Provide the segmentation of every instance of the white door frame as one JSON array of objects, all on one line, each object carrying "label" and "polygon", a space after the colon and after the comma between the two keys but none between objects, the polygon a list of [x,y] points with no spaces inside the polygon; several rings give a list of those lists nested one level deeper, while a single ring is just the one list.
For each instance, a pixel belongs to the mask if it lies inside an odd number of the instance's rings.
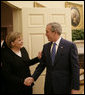
[{"label": "white door frame", "polygon": [[6,4],[13,9],[13,32],[22,32],[22,17],[21,8],[17,7],[14,5],[7,1],[1,1]]}]

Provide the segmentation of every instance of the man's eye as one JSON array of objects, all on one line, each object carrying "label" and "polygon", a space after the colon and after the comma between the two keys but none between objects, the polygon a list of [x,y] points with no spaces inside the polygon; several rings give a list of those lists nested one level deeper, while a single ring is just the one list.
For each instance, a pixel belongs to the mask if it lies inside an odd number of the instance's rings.
[{"label": "man's eye", "polygon": [[48,33],[48,31],[45,32]]}]

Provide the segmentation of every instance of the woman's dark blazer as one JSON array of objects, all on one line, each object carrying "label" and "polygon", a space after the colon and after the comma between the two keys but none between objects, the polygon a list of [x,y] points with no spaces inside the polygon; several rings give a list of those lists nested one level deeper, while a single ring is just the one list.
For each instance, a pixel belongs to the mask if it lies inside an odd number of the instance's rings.
[{"label": "woman's dark blazer", "polygon": [[1,52],[2,66],[2,74],[3,78],[2,83],[3,84],[2,89],[2,93],[6,93],[6,95],[8,94],[11,95],[23,95],[32,94],[32,89],[31,85],[30,87],[25,86],[24,83],[24,79],[31,76],[29,66],[36,64],[38,61],[39,63],[39,59],[37,57],[31,60],[30,61],[29,56],[25,48],[23,48],[25,47],[21,48],[21,51],[22,57],[20,57],[14,53],[11,49],[3,49],[2,53],[3,52],[2,54]]}]

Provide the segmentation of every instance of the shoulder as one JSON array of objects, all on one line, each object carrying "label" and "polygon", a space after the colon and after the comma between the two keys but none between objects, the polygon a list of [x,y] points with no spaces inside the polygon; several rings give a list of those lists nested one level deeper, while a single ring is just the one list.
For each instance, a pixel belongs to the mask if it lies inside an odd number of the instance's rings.
[{"label": "shoulder", "polygon": [[1,48],[1,52],[3,53],[7,53],[5,54],[9,53],[10,49],[11,48]]},{"label": "shoulder", "polygon": [[26,48],[24,47],[23,47],[19,50],[25,50],[26,52]]},{"label": "shoulder", "polygon": [[51,45],[52,43],[53,42],[49,42],[45,44],[44,43],[44,47],[47,47]]},{"label": "shoulder", "polygon": [[27,53],[27,51],[25,47],[23,47],[20,49],[22,51],[20,52]]},{"label": "shoulder", "polygon": [[2,48],[1,51],[1,57],[4,58],[9,59],[10,56],[11,58],[10,54],[11,56],[11,52],[10,48]]},{"label": "shoulder", "polygon": [[24,51],[26,51],[26,49],[27,48],[23,47],[19,50]]},{"label": "shoulder", "polygon": [[68,46],[71,46],[76,44],[74,43],[73,42],[62,38],[61,41],[63,43]]},{"label": "shoulder", "polygon": [[70,47],[72,49],[77,49],[77,47],[75,43],[67,40],[66,39],[62,39],[62,41],[66,47]]},{"label": "shoulder", "polygon": [[29,54],[25,47],[22,47],[21,50],[22,55],[25,57],[29,57]]}]

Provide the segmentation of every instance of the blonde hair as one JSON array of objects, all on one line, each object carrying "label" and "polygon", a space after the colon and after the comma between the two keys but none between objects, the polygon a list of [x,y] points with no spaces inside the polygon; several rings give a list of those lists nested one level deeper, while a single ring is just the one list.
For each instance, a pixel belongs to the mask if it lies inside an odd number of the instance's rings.
[{"label": "blonde hair", "polygon": [[18,32],[12,32],[8,34],[6,40],[7,46],[10,48],[12,48],[12,46],[11,42],[14,42],[17,38],[22,37],[22,33]]}]

